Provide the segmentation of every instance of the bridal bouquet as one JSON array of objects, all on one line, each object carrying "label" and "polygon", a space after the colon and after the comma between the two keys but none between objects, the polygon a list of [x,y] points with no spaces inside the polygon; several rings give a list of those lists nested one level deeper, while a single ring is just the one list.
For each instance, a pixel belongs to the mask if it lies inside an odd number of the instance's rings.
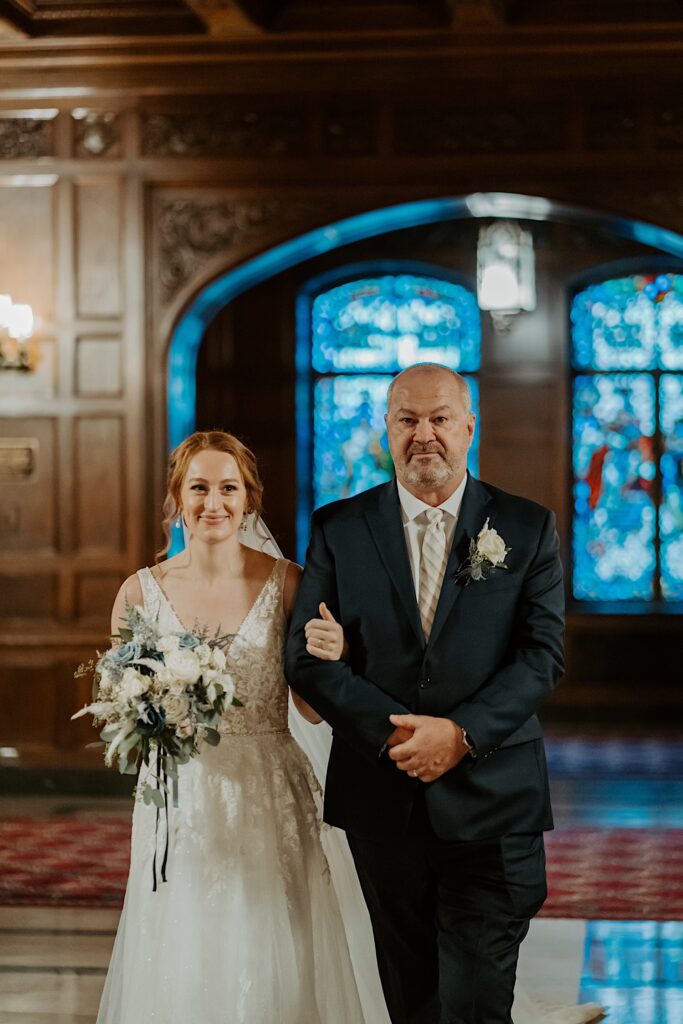
[{"label": "bridal bouquet", "polygon": [[105,748],[105,763],[110,766],[117,762],[120,773],[135,774],[143,763],[149,766],[152,755],[156,762],[151,771],[142,787],[143,800],[160,808],[167,804],[168,778],[177,783],[178,767],[199,753],[203,742],[215,747],[221,739],[216,727],[227,704],[242,706],[234,696],[234,684],[226,668],[226,659],[221,647],[230,638],[218,635],[209,638],[207,630],[160,633],[156,622],[139,606],[127,606],[126,626],[113,636],[113,647],[88,664],[79,666],[76,677],[94,673],[93,701],[73,715],[74,720],[90,712],[96,725],[103,725],[100,736]]}]

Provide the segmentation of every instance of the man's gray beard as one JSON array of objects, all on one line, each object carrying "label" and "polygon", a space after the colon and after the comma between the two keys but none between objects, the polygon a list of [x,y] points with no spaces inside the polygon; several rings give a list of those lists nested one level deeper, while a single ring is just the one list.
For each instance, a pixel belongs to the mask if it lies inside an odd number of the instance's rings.
[{"label": "man's gray beard", "polygon": [[440,487],[447,483],[454,474],[453,468],[443,459],[434,467],[423,467],[408,460],[404,466],[404,478],[409,484],[423,488],[431,488]]}]

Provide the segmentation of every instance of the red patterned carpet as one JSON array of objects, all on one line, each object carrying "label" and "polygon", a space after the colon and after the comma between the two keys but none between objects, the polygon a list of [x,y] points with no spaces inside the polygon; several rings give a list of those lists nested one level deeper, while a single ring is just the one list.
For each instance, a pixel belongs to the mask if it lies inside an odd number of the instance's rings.
[{"label": "red patterned carpet", "polygon": [[[601,829],[577,828],[547,834],[549,898],[540,916],[550,917],[625,920],[683,920],[683,829]],[[130,820],[127,815],[81,817],[13,818],[0,823],[0,905],[118,908],[122,903],[128,867]]]}]

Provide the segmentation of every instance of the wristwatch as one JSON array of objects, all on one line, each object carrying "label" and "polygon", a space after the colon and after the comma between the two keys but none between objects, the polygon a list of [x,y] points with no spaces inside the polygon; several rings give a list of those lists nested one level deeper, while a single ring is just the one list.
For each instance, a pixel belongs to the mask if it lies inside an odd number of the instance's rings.
[{"label": "wristwatch", "polygon": [[459,727],[461,728],[462,739],[463,743],[471,757],[476,758],[477,754],[476,749],[469,736],[469,735],[463,727]]}]

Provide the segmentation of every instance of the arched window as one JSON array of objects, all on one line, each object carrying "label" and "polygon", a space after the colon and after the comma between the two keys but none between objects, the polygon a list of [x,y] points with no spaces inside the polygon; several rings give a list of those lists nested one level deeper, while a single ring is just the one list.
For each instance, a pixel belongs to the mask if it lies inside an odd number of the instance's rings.
[{"label": "arched window", "polygon": [[[478,372],[481,356],[480,313],[474,293],[458,281],[416,272],[377,272],[378,268],[362,267],[351,278],[352,268],[346,268],[343,283],[311,282],[300,296],[298,315],[298,386],[299,552],[305,547],[310,510],[334,500],[350,496],[391,479],[392,467],[384,425],[387,389],[395,373],[417,362],[430,361],[442,363],[462,373],[468,380],[475,414],[479,408]],[[478,428],[468,463],[473,472],[478,472]]]},{"label": "arched window", "polygon": [[593,284],[576,294],[571,305],[571,337],[573,376],[573,464],[574,486],[573,545],[573,593],[576,599],[595,602],[628,601],[670,602],[683,600],[683,275],[662,273],[655,275],[638,274]]}]

